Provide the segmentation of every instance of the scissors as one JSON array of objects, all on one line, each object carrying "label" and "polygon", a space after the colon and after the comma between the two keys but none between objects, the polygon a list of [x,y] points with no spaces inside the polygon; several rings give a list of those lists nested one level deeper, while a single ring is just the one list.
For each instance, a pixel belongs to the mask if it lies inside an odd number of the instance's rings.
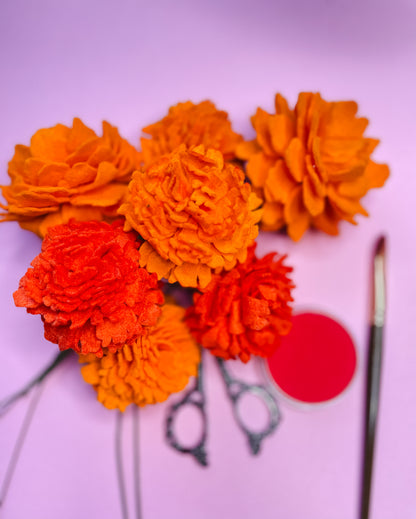
[{"label": "scissors", "polygon": [[[281,419],[281,415],[273,395],[264,385],[249,384],[232,376],[227,369],[223,359],[215,358],[226,387],[227,395],[232,405],[233,414],[239,428],[247,438],[250,450],[253,455],[257,455],[260,451],[262,441],[274,432]],[[201,466],[208,466],[206,446],[208,420],[206,410],[206,400],[203,382],[203,362],[202,357],[198,370],[198,376],[193,385],[185,394],[183,398],[169,408],[166,424],[166,437],[170,445],[179,452],[192,455]],[[201,437],[194,447],[186,447],[181,444],[174,431],[174,422],[179,411],[186,405],[196,406],[202,418],[203,424]],[[250,394],[263,402],[268,412],[269,418],[268,422],[262,431],[252,431],[247,427],[242,418],[240,408],[240,404],[244,396]]]},{"label": "scissors", "polygon": [[[179,452],[192,455],[201,466],[208,466],[208,462],[206,448],[207,428],[206,397],[205,396],[203,382],[203,365],[201,356],[201,361],[198,367],[198,374],[191,388],[187,391],[182,399],[173,405],[169,410],[166,423],[166,438],[170,445]],[[198,443],[193,447],[184,447],[177,438],[174,429],[174,421],[180,409],[185,406],[193,406],[199,411],[203,424],[201,437]]]}]

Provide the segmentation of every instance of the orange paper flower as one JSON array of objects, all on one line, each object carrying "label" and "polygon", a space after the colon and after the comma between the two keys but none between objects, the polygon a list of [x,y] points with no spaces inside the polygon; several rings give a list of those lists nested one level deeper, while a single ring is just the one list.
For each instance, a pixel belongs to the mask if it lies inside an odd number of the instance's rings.
[{"label": "orange paper flower", "polygon": [[275,259],[276,254],[272,253],[260,259],[255,256],[255,245],[249,249],[247,260],[229,272],[214,276],[202,294],[196,293],[194,297],[194,305],[188,308],[186,321],[197,341],[204,347],[210,350],[212,354],[225,359],[234,359],[238,357],[244,362],[248,361],[251,355],[270,356],[279,345],[281,335],[285,335],[290,331],[292,310],[289,304],[292,300],[291,291],[294,286],[288,276],[293,269],[283,264],[285,256]]},{"label": "orange paper flower", "polygon": [[2,186],[3,195],[7,202],[8,206],[0,205],[9,212],[3,215],[3,220],[17,220],[22,228],[33,231],[42,237],[46,234],[48,227],[68,222],[72,218],[79,220],[102,220],[104,216],[115,216],[117,208],[124,196],[132,173],[141,163],[141,155],[129,143],[120,137],[117,129],[103,121],[103,137],[98,137],[95,132],[84,125],[80,119],[75,118],[72,128],[59,124],[51,128],[38,130],[32,137],[30,146],[16,145],[14,158],[10,161],[8,172],[12,183],[8,186]]},{"label": "orange paper flower", "polygon": [[294,110],[290,110],[285,99],[277,93],[275,102],[276,114],[269,114],[259,108],[251,119],[258,137],[253,141],[240,144],[237,155],[247,161],[247,173],[256,191],[264,200],[264,210],[261,227],[267,230],[276,230],[286,225],[290,237],[298,241],[310,225],[332,235],[338,234],[338,221],[345,220],[356,225],[355,214],[369,215],[360,203],[360,199],[372,188],[383,186],[389,175],[388,166],[370,161],[370,156],[379,141],[363,136],[369,120],[356,117],[357,107],[356,102],[325,102],[319,94],[301,93]]},{"label": "orange paper flower", "polygon": [[164,156],[145,171],[135,172],[129,187],[129,201],[121,206],[120,211],[126,218],[126,230],[134,229],[146,240],[140,250],[140,265],[157,274],[159,278],[166,278],[172,283],[178,281],[181,285],[190,287],[205,286],[210,282],[212,269],[231,269],[239,261],[245,261],[248,247],[258,235],[258,223],[261,213],[257,209],[261,201],[252,193],[250,185],[244,182],[244,174],[241,169],[224,161],[221,153],[213,149],[205,150],[203,145],[189,149],[183,145],[169,155]]},{"label": "orange paper flower", "polygon": [[106,407],[110,409],[119,408],[122,412],[131,403],[141,406],[164,401],[172,393],[180,391],[187,385],[190,376],[196,376],[200,355],[199,349],[196,344],[183,320],[185,310],[177,305],[167,304],[162,307],[162,314],[156,325],[148,330],[147,334],[140,337],[130,345],[126,345],[120,350],[113,354],[109,353],[100,359],[92,355],[80,357],[80,362],[87,363],[82,369],[82,374],[86,382],[93,385],[97,393],[98,400]]},{"label": "orange paper flower", "polygon": [[170,107],[168,114],[162,120],[143,129],[152,138],[142,138],[141,142],[144,160],[146,167],[162,156],[175,150],[179,145],[184,144],[188,147],[202,144],[207,148],[211,148],[221,151],[226,161],[235,158],[236,145],[242,141],[242,137],[233,131],[229,120],[227,112],[218,110],[212,102],[206,101],[196,104],[189,101]]},{"label": "orange paper flower", "polygon": [[103,348],[108,348],[112,353],[145,332],[146,327],[154,325],[160,313],[159,305],[163,302],[163,295],[158,286],[157,278],[139,267],[139,254],[134,233],[124,233],[120,221],[110,225],[103,222],[78,222],[72,221],[68,224],[51,228],[43,241],[41,254],[33,260],[32,265],[20,282],[19,288],[14,294],[15,306],[26,307],[29,314],[41,314],[45,328],[45,338],[59,345],[61,350],[71,349],[83,353],[93,353],[99,357],[103,355]]}]

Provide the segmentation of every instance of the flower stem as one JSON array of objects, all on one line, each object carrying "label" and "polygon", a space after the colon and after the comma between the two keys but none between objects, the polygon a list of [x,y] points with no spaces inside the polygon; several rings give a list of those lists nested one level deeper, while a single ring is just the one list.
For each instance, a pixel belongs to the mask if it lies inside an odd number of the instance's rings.
[{"label": "flower stem", "polygon": [[71,354],[71,350],[65,350],[56,355],[53,361],[38,375],[20,390],[7,397],[0,402],[0,417],[4,415],[7,411],[11,409],[12,405],[18,401],[21,398],[28,394],[33,387],[41,383],[57,366]]}]

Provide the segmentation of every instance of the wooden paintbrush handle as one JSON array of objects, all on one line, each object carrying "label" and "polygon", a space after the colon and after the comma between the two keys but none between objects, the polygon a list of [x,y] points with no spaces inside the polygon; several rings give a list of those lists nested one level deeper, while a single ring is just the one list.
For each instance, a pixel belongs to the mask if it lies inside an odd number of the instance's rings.
[{"label": "wooden paintbrush handle", "polygon": [[362,483],[361,508],[360,519],[368,519],[369,515],[371,487],[373,460],[377,418],[379,403],[381,366],[382,356],[382,345],[383,327],[372,325],[370,331],[370,336],[368,356],[367,373],[366,409],[365,418],[365,432],[363,476]]}]

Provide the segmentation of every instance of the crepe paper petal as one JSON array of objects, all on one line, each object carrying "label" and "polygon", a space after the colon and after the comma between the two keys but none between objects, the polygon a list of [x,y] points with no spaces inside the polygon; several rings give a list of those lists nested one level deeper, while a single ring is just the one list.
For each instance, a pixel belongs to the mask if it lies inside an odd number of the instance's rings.
[{"label": "crepe paper petal", "polygon": [[14,297],[16,306],[26,307],[29,314],[41,314],[45,329],[45,338],[59,345],[61,350],[72,349],[81,353],[93,353],[101,358],[106,347],[112,352],[135,340],[138,336],[146,333],[146,327],[154,325],[159,316],[163,295],[159,288],[156,276],[139,267],[139,252],[135,234],[123,232],[121,221],[110,225],[103,222],[78,222],[71,220],[69,224],[50,227],[42,245],[42,252],[32,261],[32,266],[21,280]]},{"label": "crepe paper petal", "polygon": [[292,310],[290,304],[293,300],[291,294],[294,285],[287,275],[293,270],[284,264],[285,256],[277,256],[273,253],[259,259],[255,255],[255,245],[248,249],[247,259],[229,272],[214,275],[209,285],[199,293],[195,293],[193,306],[188,307],[186,321],[197,341],[214,355],[226,359],[240,358],[243,362],[247,362],[253,354],[266,357],[271,355],[279,345],[280,336],[290,332]]},{"label": "crepe paper petal", "polygon": [[315,228],[333,236],[337,236],[339,234],[338,223],[340,219],[332,208],[331,204],[327,201],[323,212],[317,216],[313,218],[312,223]]},{"label": "crepe paper petal", "polygon": [[[237,157],[247,161],[246,172],[258,196],[262,197],[265,203],[261,226],[265,230],[278,230],[286,226],[288,234],[295,240],[300,239],[308,228],[313,226],[331,235],[338,234],[338,221],[343,220],[356,224],[355,214],[368,215],[359,201],[370,189],[382,187],[390,175],[388,165],[374,163],[370,156],[380,141],[363,136],[369,120],[357,117],[358,105],[352,101],[328,102],[321,98],[320,93],[301,92],[295,107],[292,111],[283,97],[278,93],[275,100],[276,114],[270,114],[259,108],[252,118],[252,123],[257,135],[255,140],[240,144],[237,148]],[[303,203],[299,201],[299,192],[303,192]],[[282,219],[280,204],[284,206]],[[286,170],[292,179],[288,181]]]},{"label": "crepe paper petal", "polygon": [[119,212],[126,217],[125,230],[135,229],[146,242],[142,247],[140,265],[171,282],[178,282],[184,287],[204,287],[209,283],[212,270],[222,268],[229,270],[239,261],[245,261],[248,246],[252,244],[258,233],[257,223],[261,217],[260,200],[252,191],[250,185],[246,183],[243,171],[235,165],[225,162],[221,152],[199,146],[188,149],[183,145],[172,153],[163,157],[145,170],[134,173],[129,189],[128,201],[121,206]]},{"label": "crepe paper petal", "polygon": [[147,167],[164,155],[170,153],[183,144],[189,147],[200,145],[220,151],[228,162],[236,157],[235,151],[238,144],[242,141],[242,137],[233,131],[226,111],[219,111],[211,101],[204,101],[198,104],[189,101],[170,107],[167,115],[161,120],[144,128],[143,132],[151,137],[141,139],[141,143],[144,162]]},{"label": "crepe paper petal", "polygon": [[325,201],[323,197],[319,196],[316,191],[312,181],[309,177],[306,177],[303,183],[303,201],[305,206],[311,215],[314,216],[321,214],[323,212]]},{"label": "crepe paper petal", "polygon": [[62,205],[81,205],[101,208],[100,212],[94,211],[94,218],[98,220],[114,218],[115,211],[108,209],[121,204],[133,171],[139,168],[142,160],[139,152],[119,135],[118,129],[103,121],[103,136],[99,137],[79,119],[75,118],[71,127],[60,124],[53,127],[39,130],[32,136],[30,146],[17,145],[8,169],[11,182],[9,186],[0,186],[7,204],[0,204],[5,213],[0,214],[0,221],[16,220],[24,228],[34,231],[43,238],[47,230],[48,214],[59,213]]},{"label": "crepe paper petal", "polygon": [[242,142],[237,146],[236,150],[236,155],[242,160],[247,160],[251,157],[257,153],[261,152],[261,148],[256,139],[251,141],[248,141]]},{"label": "crepe paper petal", "polygon": [[280,229],[285,223],[284,216],[284,205],[279,202],[265,202],[263,209],[262,224],[262,228],[265,230],[271,231]]},{"label": "crepe paper petal", "polygon": [[368,189],[377,188],[382,187],[388,178],[389,176],[389,171],[388,167],[384,164],[379,164],[372,162],[374,161],[369,161],[366,169],[364,175],[367,181],[367,185]]},{"label": "crepe paper petal", "polygon": [[267,202],[279,202],[283,204],[287,203],[288,198],[297,184],[293,179],[289,171],[287,166],[283,160],[278,160],[274,166],[269,169],[267,177],[264,183],[264,197]]},{"label": "crepe paper petal", "polygon": [[200,357],[200,351],[187,326],[183,321],[185,310],[177,305],[165,304],[162,308],[162,312],[156,324],[148,329],[146,334],[139,337],[134,341],[125,345],[115,353],[108,353],[100,359],[93,355],[80,355],[80,362],[85,364],[81,369],[84,380],[93,386],[97,393],[98,400],[107,408],[124,411],[129,404],[135,404],[141,406],[165,401],[170,394],[180,391],[187,385],[191,376],[196,376]]},{"label": "crepe paper petal", "polygon": [[258,188],[262,189],[267,179],[269,174],[270,168],[274,166],[275,162],[267,157],[264,153],[260,152],[253,155],[252,156],[246,167],[247,174],[254,188]]}]

